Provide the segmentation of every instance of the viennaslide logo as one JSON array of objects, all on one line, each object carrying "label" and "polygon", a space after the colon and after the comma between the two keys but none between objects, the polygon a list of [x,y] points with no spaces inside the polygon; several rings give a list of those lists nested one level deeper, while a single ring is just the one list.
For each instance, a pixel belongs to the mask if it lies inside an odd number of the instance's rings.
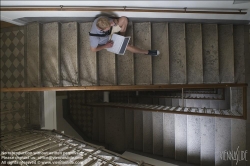
[{"label": "viennaslide logo", "polygon": [[220,152],[220,156],[221,160],[228,161],[226,160],[236,161],[236,165],[237,165],[239,161],[247,161],[247,152],[248,154],[247,150],[243,151],[239,151],[239,147],[238,145],[237,150],[233,151],[234,150],[229,151],[227,150]]}]

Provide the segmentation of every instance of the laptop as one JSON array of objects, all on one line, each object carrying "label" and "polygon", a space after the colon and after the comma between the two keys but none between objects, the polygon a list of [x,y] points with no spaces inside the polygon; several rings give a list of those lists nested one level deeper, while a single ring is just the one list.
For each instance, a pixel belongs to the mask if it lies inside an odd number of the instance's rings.
[{"label": "laptop", "polygon": [[113,34],[111,38],[111,39],[113,42],[113,46],[111,48],[107,48],[107,51],[112,52],[119,55],[124,55],[125,52],[130,39],[130,37],[125,37],[117,34]]}]

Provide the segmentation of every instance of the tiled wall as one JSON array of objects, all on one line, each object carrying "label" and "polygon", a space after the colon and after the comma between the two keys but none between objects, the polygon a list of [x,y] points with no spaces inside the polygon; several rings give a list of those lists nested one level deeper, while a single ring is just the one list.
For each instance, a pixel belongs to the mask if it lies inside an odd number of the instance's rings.
[{"label": "tiled wall", "polygon": [[[1,88],[12,87],[24,87],[25,83],[25,68],[24,51],[25,47],[24,44],[25,42],[24,27],[13,27],[11,28],[7,28],[1,29],[1,40],[0,44],[1,48],[1,80],[0,85],[1,83]],[[26,94],[18,92],[12,92],[2,93],[1,91],[1,133],[7,132],[11,132],[16,129],[19,129],[25,127],[27,123],[26,112],[25,106],[27,105],[25,98]]]}]

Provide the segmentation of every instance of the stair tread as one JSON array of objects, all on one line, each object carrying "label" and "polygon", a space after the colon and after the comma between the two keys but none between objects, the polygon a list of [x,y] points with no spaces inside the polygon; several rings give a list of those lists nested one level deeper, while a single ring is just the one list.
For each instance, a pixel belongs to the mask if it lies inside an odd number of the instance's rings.
[{"label": "stair tread", "polygon": [[65,86],[78,86],[78,39],[78,27],[77,22],[72,22],[68,23],[62,23],[61,28],[61,67],[62,85]]},{"label": "stair tread", "polygon": [[175,116],[174,114],[170,114],[164,113],[163,122],[163,154],[164,157],[171,158],[175,159]]},{"label": "stair tread", "polygon": [[187,115],[182,115],[176,114],[175,117],[175,159],[177,160],[186,161],[187,159]]},{"label": "stair tread", "polygon": [[185,24],[183,23],[170,23],[169,26],[169,46],[170,54],[169,52],[170,60],[170,80],[171,84],[185,84],[186,82],[186,51],[185,32]]},{"label": "stair tread", "polygon": [[245,56],[244,52],[245,52],[244,48],[245,32],[244,25],[234,25],[234,45],[234,53],[235,77],[235,82],[240,83],[244,83],[245,81]]},{"label": "stair tread", "polygon": [[[132,52],[128,51],[127,50],[123,56],[119,55],[117,55],[117,77],[118,85],[134,85],[134,55]],[[129,44],[132,45],[133,45],[133,23],[131,22],[129,22],[126,32],[126,36],[131,36]]]},{"label": "stair tread", "polygon": [[219,64],[218,45],[218,32],[217,25],[215,24],[204,24],[202,27],[202,33],[203,43],[202,41],[203,47],[203,66],[204,74],[203,72],[204,77],[203,79],[204,83],[218,83],[219,81]]},{"label": "stair tread", "polygon": [[52,23],[47,23],[43,25],[42,30],[42,75],[43,85],[48,87],[59,86],[60,86],[61,81],[60,80],[60,66],[59,41],[59,26],[58,22],[54,22]]},{"label": "stair tread", "polygon": [[40,57],[40,27],[39,23],[33,23],[27,25],[27,67],[27,86],[30,87],[40,87],[41,85],[41,73],[40,64],[41,66]]},{"label": "stair tread", "polygon": [[152,112],[153,131],[153,154],[160,155],[164,154],[163,153],[163,113],[156,112]]},{"label": "stair tread", "polygon": [[153,84],[168,84],[169,82],[169,50],[168,27],[168,23],[152,23],[152,49],[161,51],[160,52],[160,55],[156,57],[152,57],[153,79]]},{"label": "stair tread", "polygon": [[200,121],[201,129],[200,127],[201,133],[201,165],[215,165],[215,128],[215,118],[211,117],[200,117]]},{"label": "stair tread", "polygon": [[229,160],[222,160],[221,157],[221,152],[226,151],[231,151],[231,120],[226,118],[216,118],[215,121],[215,164],[217,165],[221,165],[226,166],[231,164],[231,161]]},{"label": "stair tread", "polygon": [[[152,84],[152,61],[151,59],[152,57],[148,55],[139,54],[135,54],[134,56],[135,72],[135,84],[138,85],[143,85],[147,84],[148,85]],[[151,30],[149,21],[144,23],[134,23],[134,46],[135,46],[142,49],[150,49],[151,47]]]},{"label": "stair tread", "polygon": [[[246,131],[246,120],[238,119],[231,119],[231,150],[235,152],[240,152],[244,151],[245,152],[247,148]],[[236,164],[237,161],[235,160],[231,162],[234,163],[231,165],[238,165],[243,166],[247,165],[246,162],[247,161],[241,161]],[[239,139],[240,138],[242,139]]]},{"label": "stair tread", "polygon": [[196,84],[203,83],[203,67],[202,48],[202,35],[201,24],[186,24],[186,37],[187,61],[187,80],[189,84]]},{"label": "stair tread", "polygon": [[189,163],[196,164],[200,164],[200,158],[201,144],[201,140],[200,123],[200,116],[196,116],[188,115],[187,118],[187,162]]},{"label": "stair tread", "polygon": [[135,110],[134,113],[134,150],[137,150],[142,151],[143,149],[143,140],[142,142],[143,138],[143,118],[142,111],[138,110]]},{"label": "stair tread", "polygon": [[148,153],[153,153],[153,136],[152,119],[152,112],[148,111],[143,111],[143,152]]},{"label": "stair tread", "polygon": [[97,60],[96,53],[91,51],[90,50],[90,42],[88,33],[90,32],[92,24],[92,22],[89,22],[85,23],[81,23],[80,26],[79,37],[80,35],[79,44],[79,77],[80,85],[83,86],[91,86],[97,85]]},{"label": "stair tread", "polygon": [[233,36],[233,26],[231,25],[220,25],[218,26],[219,42],[219,55],[220,77],[220,82],[225,83],[235,82],[234,81],[234,59]]},{"label": "stair tread", "polygon": [[117,84],[116,77],[116,65],[115,54],[107,51],[108,50],[102,50],[97,53],[98,60],[98,74],[99,84],[102,85],[115,85]]},{"label": "stair tread", "polygon": [[234,87],[229,88],[232,90],[230,90],[231,96],[230,94],[231,98],[230,100],[231,108],[230,106],[231,110],[241,112],[239,113],[243,114],[243,90],[242,88]]},{"label": "stair tread", "polygon": [[126,150],[125,147],[125,116],[124,109],[114,108],[106,108],[105,111],[105,143],[108,144],[110,150],[113,151],[118,152],[122,152]]},{"label": "stair tread", "polygon": [[133,129],[134,125],[134,111],[132,110],[125,110],[125,135],[127,143],[126,144],[127,149],[133,149],[134,147],[134,127]]}]

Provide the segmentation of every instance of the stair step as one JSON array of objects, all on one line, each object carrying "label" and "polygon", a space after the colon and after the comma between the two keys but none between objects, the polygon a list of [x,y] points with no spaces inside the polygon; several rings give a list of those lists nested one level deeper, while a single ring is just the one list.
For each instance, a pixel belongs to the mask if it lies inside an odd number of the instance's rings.
[{"label": "stair step", "polygon": [[[134,61],[135,67],[134,65],[135,71],[135,84],[138,85],[148,85],[152,84],[152,57],[148,55],[137,54],[136,53],[134,57]],[[146,23],[134,23],[134,46],[135,46],[141,49],[151,49],[151,24],[148,22],[144,22]]]},{"label": "stair step", "polygon": [[187,64],[187,80],[189,84],[199,84],[203,83],[203,68],[202,49],[202,35],[201,24],[186,24],[186,44]]},{"label": "stair step", "polygon": [[168,23],[153,23],[152,26],[152,49],[156,50],[160,50],[160,55],[152,58],[153,74],[153,84],[168,84],[169,82],[169,42],[168,35]]},{"label": "stair step", "polygon": [[244,38],[245,33],[244,35],[245,30],[244,25],[235,25],[233,26],[234,30],[233,32],[234,34],[234,58],[235,76],[235,82],[240,83],[244,83],[245,81],[245,56],[244,51],[245,53],[244,46]]},{"label": "stair step", "polygon": [[183,23],[169,23],[169,48],[170,54],[169,52],[170,62],[170,80],[171,84],[186,84],[186,50],[185,31],[185,24]]},{"label": "stair step", "polygon": [[105,143],[105,126],[106,128],[105,123],[105,109],[103,108],[98,108],[98,115],[99,123],[98,121],[99,127],[99,142],[104,143]]},{"label": "stair step", "polygon": [[93,121],[92,132],[93,130],[92,135],[92,139],[95,141],[99,141],[99,121],[98,108],[94,107],[93,110]]},{"label": "stair step", "polygon": [[106,50],[102,50],[98,52],[97,51],[98,73],[99,84],[102,85],[115,85],[117,84],[116,75],[116,58],[114,53],[109,52]]},{"label": "stair step", "polygon": [[200,121],[201,127],[200,129],[201,133],[201,165],[208,166],[215,165],[215,118],[211,117],[200,117]]},{"label": "stair step", "polygon": [[165,98],[165,105],[168,106],[172,106],[172,99],[170,98]]},{"label": "stair step", "polygon": [[210,100],[209,107],[209,108],[220,109],[221,109],[220,104],[221,101],[215,100]]},{"label": "stair step", "polygon": [[195,100],[193,99],[185,99],[185,106],[188,107],[194,107],[194,104]]},{"label": "stair step", "polygon": [[152,112],[148,111],[143,111],[143,152],[149,153],[153,153],[153,135],[152,118]]},{"label": "stair step", "polygon": [[125,110],[125,135],[127,143],[126,144],[126,149],[133,149],[134,147],[134,111],[132,110]]},{"label": "stair step", "polygon": [[79,47],[79,77],[80,85],[82,86],[86,86],[97,85],[97,59],[96,52],[94,52],[90,51],[90,42],[88,33],[90,32],[92,24],[92,22],[87,22],[89,23],[81,23],[80,26],[80,30],[79,35],[80,37],[79,42],[80,40]]},{"label": "stair step", "polygon": [[223,83],[230,83],[234,82],[234,59],[233,36],[233,25],[220,25],[218,26],[219,42],[219,52],[220,58],[219,56],[220,74],[220,82]]},{"label": "stair step", "polygon": [[122,152],[126,150],[125,147],[125,114],[124,109],[114,108],[106,108],[105,111],[105,143],[108,144],[109,148],[109,150],[117,152]]},{"label": "stair step", "polygon": [[135,110],[134,113],[134,150],[142,151],[143,149],[143,140],[142,142],[143,138],[143,115],[142,111],[138,110]]},{"label": "stair step", "polygon": [[60,86],[61,82],[60,81],[60,56],[59,49],[60,51],[59,40],[59,26],[58,22],[54,22],[52,23],[47,23],[43,25],[42,30],[42,59],[41,57],[42,63],[42,76],[43,86],[48,87]]},{"label": "stair step", "polygon": [[219,101],[219,108],[222,109],[230,109],[230,95],[231,91],[230,93],[230,88],[225,88],[225,93],[224,91],[225,95],[225,100],[221,101]]},{"label": "stair step", "polygon": [[72,22],[68,23],[62,23],[61,28],[61,74],[62,82],[63,86],[78,86],[78,60],[78,26],[77,22]]},{"label": "stair step", "polygon": [[196,164],[200,165],[200,161],[201,143],[200,122],[200,118],[201,117],[197,116],[188,115],[187,118],[187,162],[192,164]]},{"label": "stair step", "polygon": [[193,106],[199,108],[205,108],[203,107],[207,108],[210,108],[210,100],[201,100],[195,99],[197,100],[193,100],[194,104]]},{"label": "stair step", "polygon": [[159,98],[159,105],[166,105],[166,103],[165,98]]},{"label": "stair step", "polygon": [[40,87],[41,85],[41,80],[40,57],[40,24],[38,23],[31,23],[33,24],[29,24],[28,23],[26,32],[27,36],[27,71],[27,87]]},{"label": "stair step", "polygon": [[[124,56],[117,55],[117,77],[118,85],[134,85],[134,56],[132,52],[128,51],[126,51],[124,55]],[[131,22],[129,22],[126,32],[126,36],[131,36],[129,44],[132,45],[133,45],[133,23]]]},{"label": "stair step", "polygon": [[153,154],[160,155],[164,154],[163,153],[163,113],[157,112],[152,112],[152,116],[153,130]]},{"label": "stair step", "polygon": [[172,97],[172,105],[170,105],[176,107],[180,106],[179,103],[179,99],[173,99]]},{"label": "stair step", "polygon": [[231,165],[231,161],[229,160],[222,160],[221,157],[221,152],[226,151],[231,151],[231,120],[226,118],[215,118],[215,165],[226,166]]},{"label": "stair step", "polygon": [[231,106],[231,110],[234,111],[236,111],[237,113],[237,111],[243,115],[243,90],[242,88],[234,87],[229,88],[231,89],[231,93],[230,91],[231,95],[230,95],[231,97],[230,102]]},{"label": "stair step", "polygon": [[187,115],[182,115],[176,114],[175,117],[175,159],[177,160],[186,161],[187,159]]},{"label": "stair step", "polygon": [[218,46],[218,32],[217,25],[215,24],[204,24],[202,27],[202,33],[203,43],[202,41],[203,47],[203,68],[204,72],[203,73],[204,77],[203,79],[204,83],[218,83],[219,81],[219,65]]},{"label": "stair step", "polygon": [[[231,119],[231,150],[235,152],[240,152],[244,151],[245,152],[247,148],[246,143],[247,145],[246,134],[246,122],[245,120],[237,119]],[[232,165],[235,166],[246,166],[247,164],[246,160],[240,161],[236,164],[237,161],[235,159],[233,162],[232,160]]]},{"label": "stair step", "polygon": [[163,115],[163,157],[171,158],[175,159],[175,114],[171,114],[165,113]]}]

